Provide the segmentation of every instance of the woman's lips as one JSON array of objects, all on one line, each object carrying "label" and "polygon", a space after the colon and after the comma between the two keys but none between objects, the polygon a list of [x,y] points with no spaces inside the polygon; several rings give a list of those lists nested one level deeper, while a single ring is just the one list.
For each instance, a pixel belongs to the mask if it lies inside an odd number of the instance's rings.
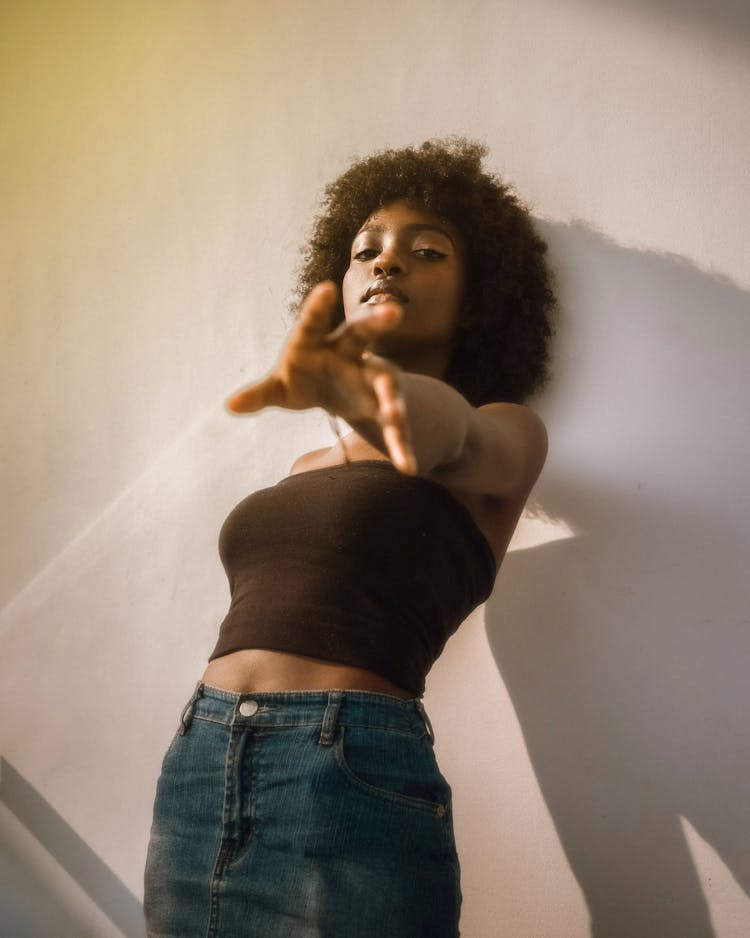
[{"label": "woman's lips", "polygon": [[391,301],[395,301],[404,305],[407,301],[403,297],[395,294],[382,292],[371,295],[366,301],[366,305],[377,305]]},{"label": "woman's lips", "polygon": [[381,280],[373,283],[367,290],[363,296],[362,302],[373,305],[394,300],[403,304],[407,303],[408,299],[404,293],[397,287],[388,283],[389,282]]}]

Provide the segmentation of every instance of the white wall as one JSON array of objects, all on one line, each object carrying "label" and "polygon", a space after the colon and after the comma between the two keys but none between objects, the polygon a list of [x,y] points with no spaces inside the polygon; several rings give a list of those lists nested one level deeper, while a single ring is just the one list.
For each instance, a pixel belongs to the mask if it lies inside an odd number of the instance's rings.
[{"label": "white wall", "polygon": [[281,476],[299,451],[331,441],[326,422],[313,413],[232,420],[220,408],[223,395],[269,367],[288,324],[286,306],[298,250],[319,191],[354,155],[452,132],[480,137],[490,145],[493,166],[518,184],[548,238],[562,302],[553,386],[536,404],[551,430],[550,460],[491,600],[465,624],[431,674],[427,695],[444,771],[453,784],[464,893],[463,936],[522,938],[743,936],[750,931],[747,731],[749,643],[746,369],[750,316],[746,218],[750,213],[750,17],[737,2],[573,0],[386,2],[372,8],[337,2],[5,2],[0,10],[2,353],[2,612],[0,869],[0,906],[17,935],[135,935],[152,795],[163,749],[211,647],[229,595],[215,546],[227,510],[248,492]]}]

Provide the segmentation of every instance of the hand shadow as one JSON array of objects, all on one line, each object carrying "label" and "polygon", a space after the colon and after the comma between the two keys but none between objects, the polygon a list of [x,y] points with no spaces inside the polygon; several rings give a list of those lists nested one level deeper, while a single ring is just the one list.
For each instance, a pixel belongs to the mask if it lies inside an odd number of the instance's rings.
[{"label": "hand shadow", "polygon": [[556,267],[566,274],[560,285],[564,319],[559,328],[556,380],[540,408],[550,428],[550,459],[533,497],[547,518],[563,520],[577,536],[509,553],[485,613],[488,641],[520,722],[533,767],[571,867],[584,892],[596,938],[686,938],[714,936],[709,910],[681,825],[681,816],[714,848],[746,893],[750,892],[750,817],[747,806],[750,754],[747,725],[750,702],[750,604],[747,509],[746,357],[750,342],[750,308],[747,293],[678,259],[624,249],[582,226],[544,225]]}]

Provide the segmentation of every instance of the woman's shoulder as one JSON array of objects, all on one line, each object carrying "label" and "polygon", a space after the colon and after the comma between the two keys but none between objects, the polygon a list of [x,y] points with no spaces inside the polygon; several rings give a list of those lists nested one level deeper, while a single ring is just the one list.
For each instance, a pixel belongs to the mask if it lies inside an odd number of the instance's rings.
[{"label": "woman's shoulder", "polygon": [[546,457],[548,444],[546,428],[541,418],[526,405],[507,402],[494,402],[470,409],[462,450],[456,460],[434,470],[430,475],[451,489],[506,500],[525,499],[540,473]]},{"label": "woman's shoulder", "polygon": [[535,437],[543,436],[546,441],[546,430],[543,420],[535,410],[525,404],[498,401],[481,405],[477,410],[483,413],[499,415],[514,420],[528,432]]}]

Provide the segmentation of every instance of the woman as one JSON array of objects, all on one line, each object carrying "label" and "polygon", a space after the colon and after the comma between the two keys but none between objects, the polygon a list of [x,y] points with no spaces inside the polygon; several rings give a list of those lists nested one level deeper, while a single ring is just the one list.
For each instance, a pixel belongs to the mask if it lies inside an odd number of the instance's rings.
[{"label": "woman", "polygon": [[381,153],[355,164],[327,189],[300,275],[301,307],[296,325],[271,374],[229,398],[231,413],[254,413],[265,407],[323,408],[352,429],[334,445],[299,457],[286,480],[244,499],[226,519],[218,543],[233,597],[215,648],[163,763],[146,872],[146,912],[150,936],[262,936],[266,938],[452,938],[458,934],[460,891],[449,787],[435,764],[430,723],[421,702],[425,675],[460,622],[488,596],[523,506],[546,458],[546,434],[541,420],[521,402],[546,379],[548,316],[554,305],[542,242],[533,230],[528,213],[504,184],[481,168],[482,146],[455,139]]}]

